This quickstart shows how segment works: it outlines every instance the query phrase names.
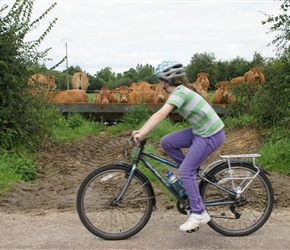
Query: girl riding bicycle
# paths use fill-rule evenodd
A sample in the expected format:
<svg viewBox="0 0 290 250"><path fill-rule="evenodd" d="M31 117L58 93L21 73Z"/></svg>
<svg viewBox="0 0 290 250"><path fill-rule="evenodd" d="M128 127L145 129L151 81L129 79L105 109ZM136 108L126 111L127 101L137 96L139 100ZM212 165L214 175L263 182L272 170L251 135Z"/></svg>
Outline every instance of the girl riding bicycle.
<svg viewBox="0 0 290 250"><path fill-rule="evenodd" d="M202 198L199 191L197 180L197 171L202 162L219 147L221 146L225 139L225 134L223 130L224 125L222 121L208 102L197 93L184 86L186 82L184 68L182 64L175 61L164 61L157 66L155 73L160 82L161 87L171 95L162 108L152 115L144 125L137 131L133 131L134 142L138 144L140 140L144 140L147 134L164 119L168 116L170 112L178 112L183 118L189 122L190 128L174 132L167 135L162 138L160 143L165 152L179 165L178 172L188 195L191 213L186 222L180 226L180 231L189 231L209 222L211 218L206 211ZM188 153L185 155L182 151L183 148L189 148Z"/></svg>

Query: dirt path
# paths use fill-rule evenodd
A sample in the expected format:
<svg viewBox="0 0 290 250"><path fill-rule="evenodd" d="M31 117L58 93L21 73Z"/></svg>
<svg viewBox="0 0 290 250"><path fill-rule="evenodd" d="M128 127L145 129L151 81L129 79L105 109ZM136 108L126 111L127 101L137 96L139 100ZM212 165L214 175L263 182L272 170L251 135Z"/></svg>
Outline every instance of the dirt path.
<svg viewBox="0 0 290 250"><path fill-rule="evenodd" d="M75 211L75 206L76 194L80 184L85 177L98 166L110 163L113 159L126 160L123 155L125 149L126 141L130 137L130 132L114 136L101 135L95 136L90 136L84 140L78 140L62 143L52 143L42 148L39 148L39 158L37 163L40 168L37 182L33 183L28 183L20 182L12 186L12 192L5 196L0 198L0 211L4 211L8 213L16 212L27 213L45 213L52 210L59 212L70 211ZM244 153L256 153L261 144L261 136L256 130L246 127L242 129L235 129L227 132L227 137L226 141L222 147L208 159L208 162L218 158L217 154ZM272 183L275 195L275 209L290 207L290 177L280 175L275 173L271 173L270 179ZM174 207L175 203L169 204L168 198L158 194L157 203L162 207ZM164 153L160 149L160 154Z"/></svg>

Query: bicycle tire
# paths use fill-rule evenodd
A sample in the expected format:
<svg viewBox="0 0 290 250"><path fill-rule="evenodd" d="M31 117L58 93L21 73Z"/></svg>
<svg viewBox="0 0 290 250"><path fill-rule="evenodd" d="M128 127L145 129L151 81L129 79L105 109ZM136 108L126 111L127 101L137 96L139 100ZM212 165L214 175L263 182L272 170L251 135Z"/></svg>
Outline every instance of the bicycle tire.
<svg viewBox="0 0 290 250"><path fill-rule="evenodd" d="M154 203L154 193L151 185L143 174L136 170L130 183L120 202L117 205L112 203L117 197L124 186L130 171L129 167L118 165L106 165L94 171L85 178L80 187L77 196L77 211L81 221L86 228L93 234L103 239L110 240L122 240L130 237L138 233L147 223L150 219Z"/></svg>
<svg viewBox="0 0 290 250"><path fill-rule="evenodd" d="M245 190L237 203L233 205L231 211L231 205L209 206L213 201L213 199L226 202L235 200L235 195L231 195L217 188L208 182L202 180L200 187L200 191L208 212L211 216L211 220L208 224L211 228L220 233L227 236L246 236L256 231L264 225L271 214L274 202L274 195L271 183L265 174L261 171L249 186ZM253 176L258 170L250 163L242 161L237 161L235 162L231 162L231 172L236 179L232 180L227 179L229 167L227 163L224 163L212 169L207 175L211 181L219 184L223 187L235 192L232 187L231 183L233 180L235 184L239 184L244 188L247 182L243 179L247 176Z"/></svg>

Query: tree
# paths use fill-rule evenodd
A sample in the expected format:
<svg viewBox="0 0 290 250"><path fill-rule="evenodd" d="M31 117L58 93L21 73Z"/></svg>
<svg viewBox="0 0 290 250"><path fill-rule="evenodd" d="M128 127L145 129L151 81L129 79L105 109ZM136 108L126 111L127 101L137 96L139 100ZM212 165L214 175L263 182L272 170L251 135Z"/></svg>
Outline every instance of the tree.
<svg viewBox="0 0 290 250"><path fill-rule="evenodd" d="M136 68L136 72L138 73L138 81L145 81L151 84L154 84L158 82L158 80L156 76L154 74L154 67L151 65L147 64L143 66L142 64L138 64Z"/></svg>
<svg viewBox="0 0 290 250"><path fill-rule="evenodd" d="M230 79L229 74L229 62L227 61L223 61L225 62L218 60L220 61L216 62L216 78L217 82L220 82L224 80L228 80Z"/></svg>
<svg viewBox="0 0 290 250"><path fill-rule="evenodd" d="M39 60L46 57L49 48L42 52L36 50L56 22L56 18L52 21L44 32L37 40L29 42L25 42L25 37L30 31L35 29L39 23L48 13L51 9L55 7L56 3L52 4L43 14L33 21L31 19L34 1L30 0L16 0L11 8L5 16L2 13L8 9L8 5L4 5L0 10L0 107L0 144L2 148L9 149L13 148L18 145L33 146L34 143L41 140L48 133L49 127L50 117L46 116L49 112L45 113L48 107L44 102L40 102L37 98L32 98L31 95L24 94L30 74L29 68L33 65L37 64Z"/></svg>
<svg viewBox="0 0 290 250"><path fill-rule="evenodd" d="M228 71L229 75L229 79L228 80L233 78L235 77L242 76L252 67L250 63L246 60L245 59L238 56L237 57L230 61L229 63L229 67Z"/></svg>
<svg viewBox="0 0 290 250"><path fill-rule="evenodd" d="M123 75L124 78L127 78L134 82L138 82L139 78L137 70L136 70L132 68L128 69L130 70L124 72Z"/></svg>
<svg viewBox="0 0 290 250"><path fill-rule="evenodd" d="M262 21L263 26L264 25L268 23L272 25L270 29L269 33L274 32L277 34L275 38L272 42L272 44L276 46L276 49L277 55L285 55L289 58L290 48L289 44L290 36L290 18L289 14L290 2L289 0L284 0L282 5L280 9L282 13L276 16L264 13L264 15L268 17L267 21Z"/></svg>
<svg viewBox="0 0 290 250"><path fill-rule="evenodd" d="M69 67L68 68L68 74L72 76L77 72L83 72L82 68L79 66L74 66L76 67L71 66ZM65 73L66 73L66 70L62 71Z"/></svg>
<svg viewBox="0 0 290 250"><path fill-rule="evenodd" d="M263 54L261 54L256 51L255 51L253 56L252 65L253 67L258 66L264 66L265 62L265 60L262 55Z"/></svg>
<svg viewBox="0 0 290 250"><path fill-rule="evenodd" d="M111 68L109 67L104 67L106 68L102 69L94 75L96 78L96 82L95 80L96 86L106 86L112 89L114 86L113 85L116 79L115 73L113 73ZM94 86L90 86L92 90L92 88Z"/></svg>
<svg viewBox="0 0 290 250"><path fill-rule="evenodd" d="M214 53L205 53L199 54L197 53L192 56L190 64L185 69L187 77L189 82L194 82L197 78L198 73L203 72L209 73L209 77L210 85L212 88L216 82L217 82L215 74L216 70L215 57Z"/></svg>

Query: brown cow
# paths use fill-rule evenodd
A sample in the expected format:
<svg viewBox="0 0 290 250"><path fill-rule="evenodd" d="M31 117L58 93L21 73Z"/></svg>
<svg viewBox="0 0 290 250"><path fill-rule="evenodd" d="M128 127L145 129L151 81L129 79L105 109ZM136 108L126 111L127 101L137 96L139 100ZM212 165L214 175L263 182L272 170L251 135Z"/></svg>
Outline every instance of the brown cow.
<svg viewBox="0 0 290 250"><path fill-rule="evenodd" d="M155 87L157 96L156 97L156 102L159 103L165 103L169 97L171 95L165 91L161 86L160 84L156 84Z"/></svg>
<svg viewBox="0 0 290 250"><path fill-rule="evenodd" d="M204 72L200 72L197 76L196 82L201 84L203 90L207 92L210 84L208 77L209 77L209 74Z"/></svg>
<svg viewBox="0 0 290 250"><path fill-rule="evenodd" d="M135 90L142 91L152 90L152 84L148 84L150 83L144 81L140 82L136 82L138 83L130 81L130 87Z"/></svg>
<svg viewBox="0 0 290 250"><path fill-rule="evenodd" d="M253 68L252 68L247 72L244 74L245 82L252 83L250 84L257 83L259 87L265 83L265 78L262 72L263 68L257 66Z"/></svg>
<svg viewBox="0 0 290 250"><path fill-rule="evenodd" d="M202 87L201 83L199 82L195 82L191 84L186 84L185 86L190 89L196 92L200 95L210 104L210 99L208 94Z"/></svg>
<svg viewBox="0 0 290 250"><path fill-rule="evenodd" d="M150 84L147 82L140 82L136 83L134 82L130 82L130 87L135 90L138 91L141 95L144 102L145 103L156 103L157 101L157 92L156 85Z"/></svg>
<svg viewBox="0 0 290 250"><path fill-rule="evenodd" d="M101 103L105 104L110 103L118 103L118 100L114 93L116 92L112 90L111 90L106 86L104 86L100 89L102 90L95 90L96 96L95 103L101 104Z"/></svg>
<svg viewBox="0 0 290 250"><path fill-rule="evenodd" d="M230 83L234 86L241 86L245 81L245 77L243 76L238 76L240 77L236 77L232 79L231 79Z"/></svg>
<svg viewBox="0 0 290 250"><path fill-rule="evenodd" d="M89 97L87 93L85 91L81 90L63 90L65 91L54 92L50 92L48 93L49 101L51 101L53 103L89 103Z"/></svg>
<svg viewBox="0 0 290 250"><path fill-rule="evenodd" d="M76 72L73 76L72 81L72 88L75 89L80 89L86 91L88 87L89 85L90 87L88 76L84 73L80 72Z"/></svg>
<svg viewBox="0 0 290 250"><path fill-rule="evenodd" d="M115 89L116 93L119 93L120 95L120 103L136 104L140 102L142 100L142 96L141 95L138 91L126 86L120 86L120 87Z"/></svg>
<svg viewBox="0 0 290 250"><path fill-rule="evenodd" d="M232 93L230 89L230 82L228 81L223 81L215 85L217 89L214 94L212 104L229 104L235 101L235 98Z"/></svg>
<svg viewBox="0 0 290 250"><path fill-rule="evenodd" d="M52 76L51 75L46 77L44 75L40 74L36 74L32 75L28 82L28 86L35 87L36 87L43 90L56 89L57 87L55 83L55 78Z"/></svg>

